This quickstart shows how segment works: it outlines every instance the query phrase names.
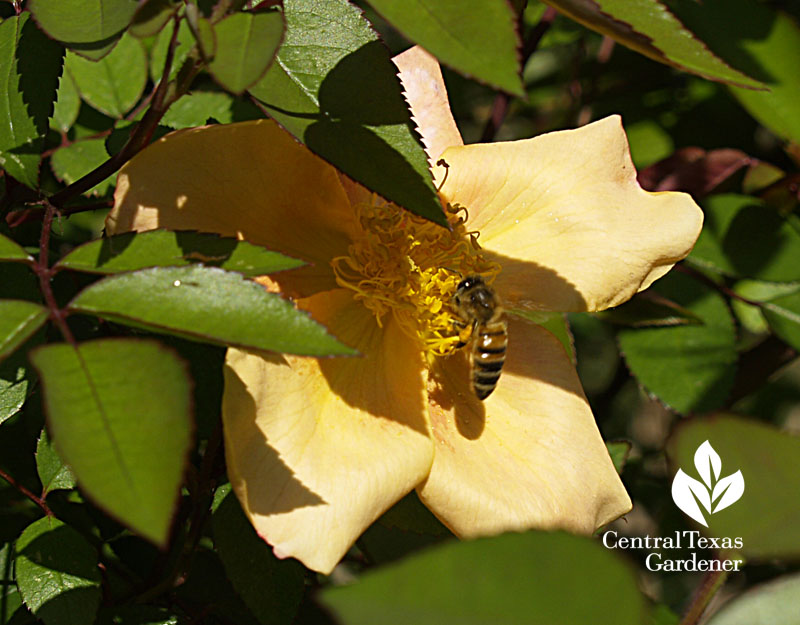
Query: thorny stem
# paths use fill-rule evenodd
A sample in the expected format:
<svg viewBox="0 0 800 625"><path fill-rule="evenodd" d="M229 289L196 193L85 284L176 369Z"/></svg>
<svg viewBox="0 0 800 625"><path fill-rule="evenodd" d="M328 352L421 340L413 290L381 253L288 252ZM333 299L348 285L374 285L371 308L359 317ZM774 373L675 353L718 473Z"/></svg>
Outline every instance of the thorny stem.
<svg viewBox="0 0 800 625"><path fill-rule="evenodd" d="M53 269L49 267L48 257L49 253L49 242L53 218L57 210L55 206L48 202L46 205L39 246L39 257L34 269L39 278L40 288L46 304L50 312L50 317L58 327L66 341L74 347L78 346L66 321L66 316L63 310L58 306L52 289L51 280L54 274Z"/></svg>
<svg viewBox="0 0 800 625"><path fill-rule="evenodd" d="M695 591L691 601L681 620L679 625L696 625L699 621L711 599L726 581L728 574L726 571L709 571L704 577L700 584Z"/></svg>
<svg viewBox="0 0 800 625"><path fill-rule="evenodd" d="M717 283L709 278L701 272L682 263L675 266L676 271L686 274L729 297L743 302L749 305L759 307L763 306L763 302L759 302L745 297L737 293L725 285Z"/></svg>
<svg viewBox="0 0 800 625"><path fill-rule="evenodd" d="M530 32L523 45L522 51L521 68L525 66L527 61L537 48L542 38L550 27L557 14L555 9L548 7L545 11L537 24ZM505 93L499 93L495 98L490 116L484 128L481 138L481 142L491 142L505 119L511 97Z"/></svg>
<svg viewBox="0 0 800 625"><path fill-rule="evenodd" d="M24 486L18 482L10 475L0 468L0 477L10 484L14 488L37 505L47 516L52 517L54 514L46 503L45 499L36 495Z"/></svg>

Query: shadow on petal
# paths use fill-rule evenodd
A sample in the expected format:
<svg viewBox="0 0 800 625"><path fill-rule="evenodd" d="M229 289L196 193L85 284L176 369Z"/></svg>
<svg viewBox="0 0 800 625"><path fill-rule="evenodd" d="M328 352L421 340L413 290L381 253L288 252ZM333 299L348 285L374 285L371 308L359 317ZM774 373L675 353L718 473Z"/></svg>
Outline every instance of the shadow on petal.
<svg viewBox="0 0 800 625"><path fill-rule="evenodd" d="M520 308L531 311L554 312L583 311L587 310L587 303L575 285L552 269L531 261L510 257L485 248L483 252L487 259L501 265L502 269L495 281L494 288L506 308Z"/></svg>
<svg viewBox="0 0 800 625"><path fill-rule="evenodd" d="M387 316L384 328L379 327L370 313L356 303L356 309L348 308L334 318L326 317L324 310L312 311L312 315L332 331L340 341L358 350L361 356L350 358L319 359L319 369L326 380L331 392L350 406L377 417L408 427L425 436L430 435L425 415L425 401L423 372L425 368L421 353L414 341L401 330L391 317Z"/></svg>
<svg viewBox="0 0 800 625"><path fill-rule="evenodd" d="M249 464L258 463L263 480L253 488L253 483L247 484L243 481L234 482L232 477L232 485L236 491L246 502L246 508L250 514L260 514L271 515L289 512L295 509L326 504L325 500L302 483L285 463L256 424L257 420L257 413L255 401L238 374L231 367L226 367L225 384L225 392L236 401L236 416L237 428L245 429L251 435L245 444L250 451L250 456L243 456L241 452L237 456L237 460L241 459ZM263 356L283 365L288 366L282 356L262 354ZM233 455L226 450L229 464L233 459Z"/></svg>
<svg viewBox="0 0 800 625"><path fill-rule="evenodd" d="M467 348L447 357L447 367L433 367L430 373L429 396L430 402L441 407L444 411L452 411L457 429L461 436L470 440L475 440L479 438L484 430L486 419L486 412L483 401L477 398L471 387L471 370Z"/></svg>

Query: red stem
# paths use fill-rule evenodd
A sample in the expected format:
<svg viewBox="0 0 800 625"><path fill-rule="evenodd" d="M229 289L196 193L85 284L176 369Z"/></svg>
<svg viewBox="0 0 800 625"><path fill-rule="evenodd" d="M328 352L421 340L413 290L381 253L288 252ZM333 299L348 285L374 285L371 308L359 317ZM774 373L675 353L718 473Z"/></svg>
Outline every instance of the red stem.
<svg viewBox="0 0 800 625"><path fill-rule="evenodd" d="M715 593L719 590L726 580L728 575L727 571L709 571L704 577L700 584L696 589L691 601L680 622L680 625L696 625L702 616L708 604L713 597Z"/></svg>
<svg viewBox="0 0 800 625"><path fill-rule="evenodd" d="M41 497L37 496L24 486L16 481L13 477L0 468L0 477L6 481L14 488L37 505L46 515L50 517L54 516L51 510L44 499Z"/></svg>
<svg viewBox="0 0 800 625"><path fill-rule="evenodd" d="M58 327L66 341L77 348L77 343L66 321L66 315L57 303L52 288L51 281L55 272L49 267L49 242L53 218L57 208L48 202L46 206L40 239L38 263L33 267L39 278L40 288L47 306L50 312L50 317Z"/></svg>

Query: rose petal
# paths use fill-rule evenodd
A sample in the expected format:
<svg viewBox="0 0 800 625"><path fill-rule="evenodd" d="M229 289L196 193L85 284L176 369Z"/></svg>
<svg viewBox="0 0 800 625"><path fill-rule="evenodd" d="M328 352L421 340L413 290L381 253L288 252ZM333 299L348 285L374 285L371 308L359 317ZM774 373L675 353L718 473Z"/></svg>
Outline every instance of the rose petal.
<svg viewBox="0 0 800 625"><path fill-rule="evenodd" d="M508 306L536 310L565 311L600 310L620 304L664 274L690 251L702 226L702 212L689 195L674 192L650 193L639 188L619 116L612 116L581 128L545 134L528 140L450 148L443 156L452 167L441 193L447 201L465 206L470 211L469 227L480 231L480 245L504 268L494 284Z"/></svg>
<svg viewBox="0 0 800 625"><path fill-rule="evenodd" d="M171 133L144 150L123 167L119 175L114 207L106 220L108 233L161 228L176 230L196 230L238 237L313 263L315 266L275 276L279 282L293 280L293 290L308 293L336 287L328 261L334 256L345 254L351 238L354 216L335 169L314 155L269 119L226 125L209 126Z"/></svg>
<svg viewBox="0 0 800 625"><path fill-rule="evenodd" d="M429 381L430 415L436 449L431 474L418 490L422 501L455 533L466 538L512 530L561 528L587 534L631 509L631 503L608 455L572 364L558 340L543 328L519 319L509 319L507 362L494 392L482 403L471 393L468 360L463 353L438 361Z"/></svg>
<svg viewBox="0 0 800 625"><path fill-rule="evenodd" d="M323 359L245 353L234 349L228 351L223 409L228 474L243 508L260 535L283 557L291 555L318 572L329 572L363 531L388 508L427 476L432 459L432 446L425 418L423 362L419 351L389 317L387 325L379 329L372 315L343 290L321 293L299 303L343 341L359 349L363 357Z"/></svg>
<svg viewBox="0 0 800 625"><path fill-rule="evenodd" d="M436 177L443 173L439 167L435 167L436 159L449 147L463 145L463 141L451 113L448 96L438 61L421 47L415 46L394 57L393 61L400 71L400 77L410 109Z"/></svg>

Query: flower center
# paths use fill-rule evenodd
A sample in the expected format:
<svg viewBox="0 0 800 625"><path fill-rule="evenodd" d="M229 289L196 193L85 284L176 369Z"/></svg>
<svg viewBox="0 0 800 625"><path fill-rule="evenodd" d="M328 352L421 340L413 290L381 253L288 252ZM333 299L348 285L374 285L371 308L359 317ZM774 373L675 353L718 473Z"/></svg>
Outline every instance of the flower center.
<svg viewBox="0 0 800 625"><path fill-rule="evenodd" d="M371 202L355 205L360 232L348 250L348 255L334 258L331 262L338 284L355 292L355 297L375 314L378 324L382 326L385 315L392 314L404 332L419 342L428 356L441 356L453 353L459 341L457 323L459 319L451 305L451 300L461 279L466 276L480 274L490 283L499 271L499 265L484 258L477 242L477 233L466 230L467 211L464 207L448 207L447 217L452 229L448 230L385 201L375 194Z"/></svg>

